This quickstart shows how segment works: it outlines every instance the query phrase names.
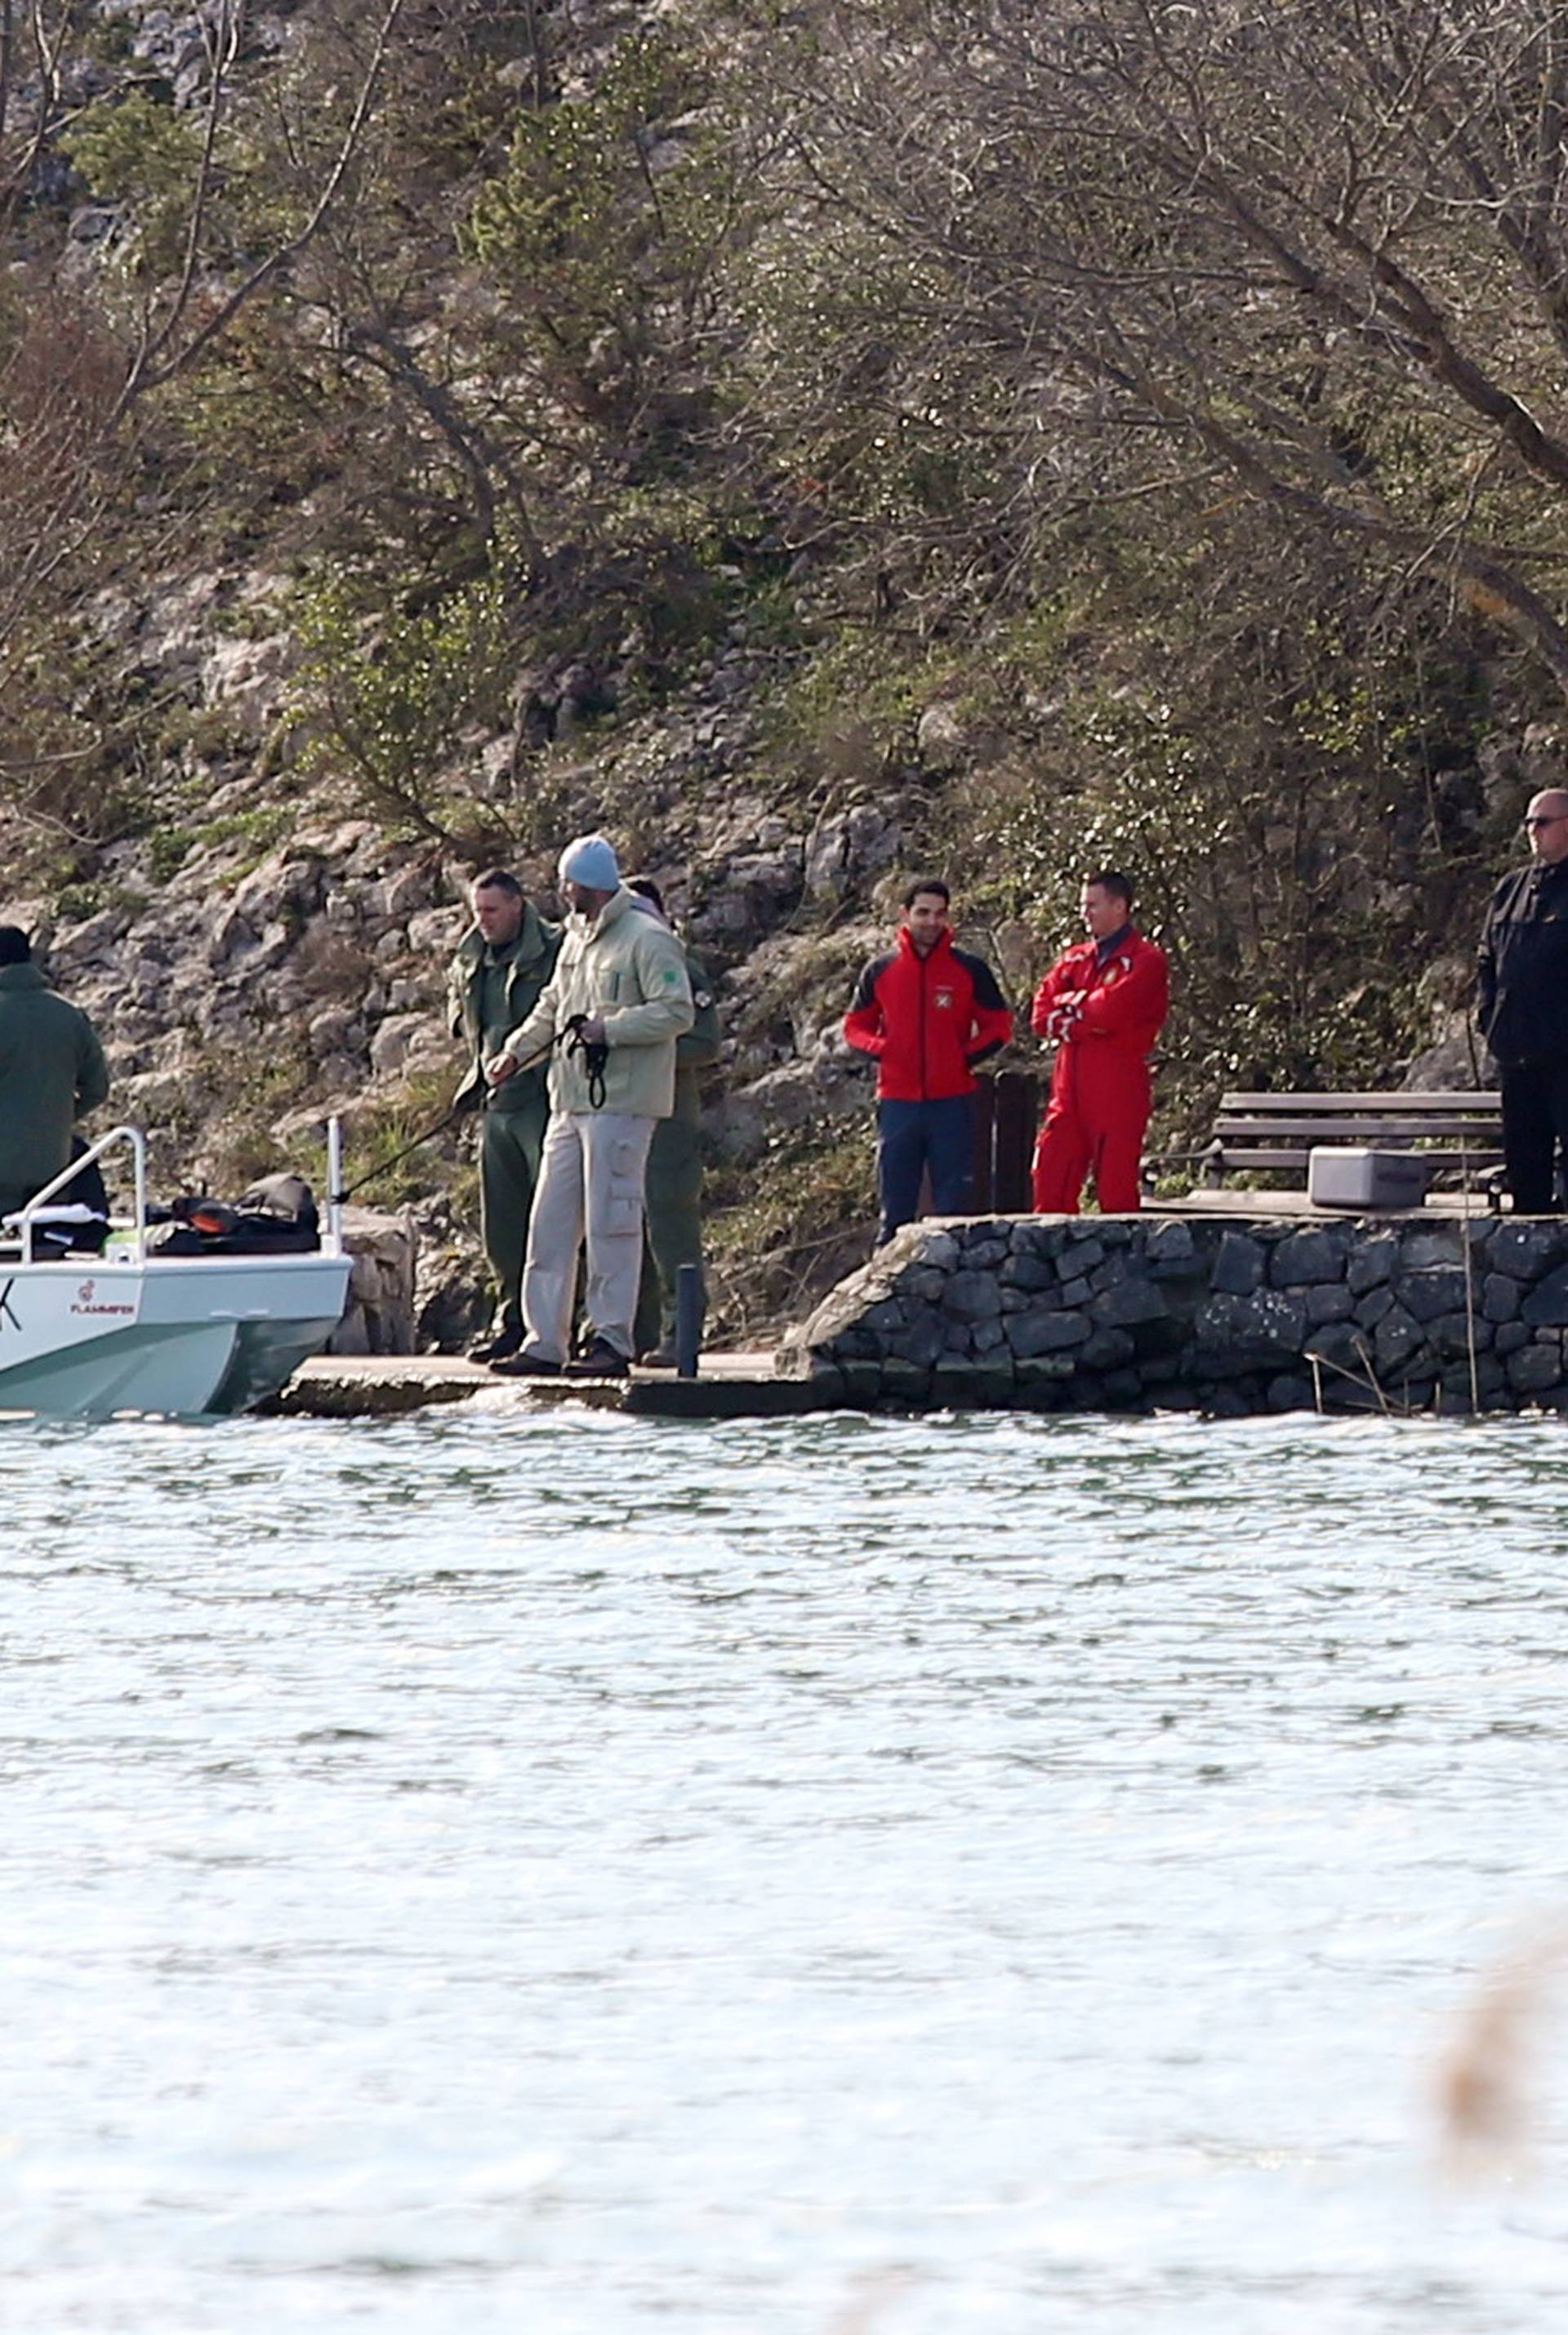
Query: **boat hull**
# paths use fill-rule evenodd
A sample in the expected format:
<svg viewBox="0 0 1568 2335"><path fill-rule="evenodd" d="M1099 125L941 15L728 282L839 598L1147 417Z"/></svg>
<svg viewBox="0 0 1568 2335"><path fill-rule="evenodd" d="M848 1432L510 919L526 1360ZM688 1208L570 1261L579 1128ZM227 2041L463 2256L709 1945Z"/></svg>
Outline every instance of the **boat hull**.
<svg viewBox="0 0 1568 2335"><path fill-rule="evenodd" d="M188 1415L247 1410L278 1389L299 1363L326 1343L342 1315L353 1261L317 1253L300 1255L127 1261L111 1259L0 1265L0 1413L53 1419L95 1419L131 1412Z"/></svg>

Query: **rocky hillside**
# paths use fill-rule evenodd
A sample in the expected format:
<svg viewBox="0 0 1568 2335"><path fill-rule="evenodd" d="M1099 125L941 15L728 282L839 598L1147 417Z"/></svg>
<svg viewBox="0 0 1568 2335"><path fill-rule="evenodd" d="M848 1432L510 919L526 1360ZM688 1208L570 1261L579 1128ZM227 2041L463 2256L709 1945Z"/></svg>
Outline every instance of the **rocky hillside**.
<svg viewBox="0 0 1568 2335"><path fill-rule="evenodd" d="M1477 902L1513 841L1523 791L1564 769L1553 667L1507 590L1407 541L1419 504L1437 547L1463 537L1434 486L1460 458L1411 392L1320 382L1359 495L1399 501L1401 539L1312 518L1225 455L1210 427L1146 380L1143 421L1074 377L1068 344L1025 358L1008 316L963 305L1018 226L1005 202L973 213L971 264L950 274L921 184L886 177L888 105L916 123L934 79L893 82L944 29L935 2L905 10L907 50L866 41L875 10L594 0L314 0L297 6L53 0L0 44L0 799L8 865L0 914L41 935L59 984L94 1014L111 1048L118 1109L156 1129L160 1175L224 1189L283 1159L309 1165L328 1109L346 1117L355 1176L440 1117L458 1071L440 1003L467 877L498 857L546 903L558 841L596 825L663 884L692 937L722 968L726 1054L710 1110L721 1331L740 1335L794 1313L866 1249L871 1187L868 1085L836 1036L847 993L912 869L941 866L1017 999L1067 938L1085 865L1127 864L1179 968L1163 1097L1166 1134L1198 1126L1225 1084L1386 1082L1419 1063L1471 1075L1460 1012ZM366 1195L415 1206L426 1237L427 1334L456 1340L473 1321L473 1183L463 1135L444 1134ZM1466 513L1556 558L1552 518L1483 448ZM1276 402L1295 359L1282 342L1268 354Z"/></svg>

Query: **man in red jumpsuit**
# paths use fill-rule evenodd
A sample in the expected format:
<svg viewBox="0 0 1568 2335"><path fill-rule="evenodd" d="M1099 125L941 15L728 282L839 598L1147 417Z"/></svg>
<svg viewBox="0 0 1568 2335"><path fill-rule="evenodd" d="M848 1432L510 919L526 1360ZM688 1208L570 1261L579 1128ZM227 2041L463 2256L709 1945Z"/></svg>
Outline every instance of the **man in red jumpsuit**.
<svg viewBox="0 0 1568 2335"><path fill-rule="evenodd" d="M1137 1212L1140 1206L1139 1159L1152 1101L1148 1057L1168 1009L1168 966L1165 953L1137 932L1131 922L1132 888L1126 877L1106 869L1086 879L1081 913L1090 939L1064 954L1043 980L1032 1003L1031 1026L1037 1035L1057 1044L1050 1098L1033 1159L1033 1201L1038 1214L1077 1214L1085 1177L1091 1173L1102 1213Z"/></svg>

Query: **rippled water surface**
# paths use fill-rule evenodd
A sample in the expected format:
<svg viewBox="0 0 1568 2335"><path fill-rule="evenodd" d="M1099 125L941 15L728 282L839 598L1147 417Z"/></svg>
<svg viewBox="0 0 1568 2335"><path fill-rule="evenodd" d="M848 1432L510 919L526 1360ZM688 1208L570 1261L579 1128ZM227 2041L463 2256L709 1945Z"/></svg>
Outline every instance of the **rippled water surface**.
<svg viewBox="0 0 1568 2335"><path fill-rule="evenodd" d="M1529 2178L1453 2193L1433 2177L1430 2072L1478 1979L1531 1923L1567 1914L1566 1443L1558 1426L822 1419L702 1428L474 1408L380 1427L254 1422L0 1433L0 1964L5 2015L0 2137L0 2321L8 2329L256 2335L286 2326L437 2335L1315 2335L1559 2330L1568 2295L1568 2014L1540 2035L1546 2125Z"/></svg>

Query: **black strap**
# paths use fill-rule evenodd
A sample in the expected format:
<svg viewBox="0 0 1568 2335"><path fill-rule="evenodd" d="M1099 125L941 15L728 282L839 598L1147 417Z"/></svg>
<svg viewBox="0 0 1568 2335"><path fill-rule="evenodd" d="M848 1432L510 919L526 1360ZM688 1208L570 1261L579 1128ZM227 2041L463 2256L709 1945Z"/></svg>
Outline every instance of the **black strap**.
<svg viewBox="0 0 1568 2335"><path fill-rule="evenodd" d="M609 1049L605 1041L587 1042L583 1034L587 1017L579 1013L568 1021L567 1051L581 1054L590 1108L596 1110L604 1108L606 1100L606 1072Z"/></svg>

